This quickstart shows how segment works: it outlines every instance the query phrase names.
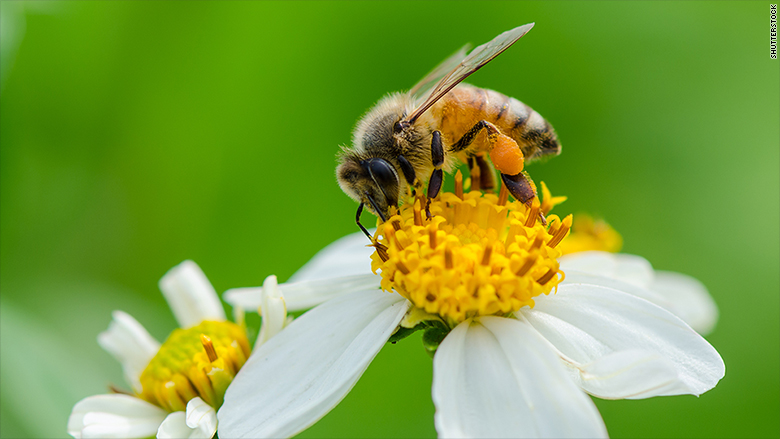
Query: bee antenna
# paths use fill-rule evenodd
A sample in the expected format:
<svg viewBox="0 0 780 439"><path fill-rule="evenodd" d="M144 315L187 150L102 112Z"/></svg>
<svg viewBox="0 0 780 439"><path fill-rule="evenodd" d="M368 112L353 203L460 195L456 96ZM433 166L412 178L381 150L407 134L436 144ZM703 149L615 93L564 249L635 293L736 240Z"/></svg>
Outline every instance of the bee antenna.
<svg viewBox="0 0 780 439"><path fill-rule="evenodd" d="M361 202L357 210L356 217L356 222L359 227L368 238L373 244L373 239L371 235L365 227L361 224L360 219L363 209L364 205L365 204Z"/></svg>

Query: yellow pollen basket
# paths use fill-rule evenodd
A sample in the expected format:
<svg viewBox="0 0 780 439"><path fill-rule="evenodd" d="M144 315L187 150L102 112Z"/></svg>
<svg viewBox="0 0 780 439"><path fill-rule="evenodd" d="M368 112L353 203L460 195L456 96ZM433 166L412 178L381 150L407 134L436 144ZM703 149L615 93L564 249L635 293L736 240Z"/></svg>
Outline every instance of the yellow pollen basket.
<svg viewBox="0 0 780 439"><path fill-rule="evenodd" d="M508 195L503 187L499 195L474 191L463 194L462 176L459 171L455 177L455 193L443 193L430 203L431 220L425 219L423 199L411 200L377 229L379 236L372 259L373 272L381 271L381 287L387 291L394 290L428 313L439 315L450 327L470 317L486 315L506 315L526 306L532 307L536 296L547 294L564 279L557 260L561 253L557 246L568 233L572 223L571 214L562 221L557 215L549 215L547 227L540 222L540 202L535 198L531 207L515 201L508 202Z"/></svg>
<svg viewBox="0 0 780 439"><path fill-rule="evenodd" d="M198 396L217 410L221 406L226 389L248 357L250 349L245 330L241 326L225 321L205 321L191 328L174 330L140 376L142 391L138 396L171 412L185 410L188 401Z"/></svg>

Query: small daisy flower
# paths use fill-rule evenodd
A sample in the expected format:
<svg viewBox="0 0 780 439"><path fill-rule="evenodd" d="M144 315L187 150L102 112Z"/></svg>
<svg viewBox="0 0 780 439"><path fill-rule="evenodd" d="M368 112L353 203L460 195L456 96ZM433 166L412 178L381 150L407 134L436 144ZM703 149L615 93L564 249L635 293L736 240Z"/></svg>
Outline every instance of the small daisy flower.
<svg viewBox="0 0 780 439"><path fill-rule="evenodd" d="M714 387L726 371L719 353L671 309L686 307L655 290L687 289L689 278L657 277L643 258L594 252L562 257L560 246L572 226L572 217L548 216L547 226L538 221L540 211L554 203L527 205L508 201L506 194L463 193L460 175L456 175L455 193L443 193L429 205L433 218L425 220L422 200L410 200L379 228L371 253L371 269L380 275L366 274L366 264L356 264L356 253L365 257L365 238L353 235L328 246L280 289L291 302L299 295L297 306L320 304L297 319L290 326L255 351L228 390L219 417L219 435L226 437L290 437L312 425L343 399L387 341L397 341L416 330L422 330L424 347L433 355L433 401L436 407L434 421L439 437L607 437L607 429L588 394L608 399L639 398L685 394L699 395ZM262 289L248 288L227 291L226 301L250 309L262 295Z"/></svg>
<svg viewBox="0 0 780 439"><path fill-rule="evenodd" d="M216 410L222 405L225 392L238 371L245 363L250 351L245 329L241 325L227 321L221 304L213 287L199 267L193 261L185 261L172 269L160 280L159 286L180 325L162 345L152 337L137 320L122 311L115 311L108 329L97 337L99 345L117 359L122 366L126 380L132 389L132 394L116 390L110 394L91 396L80 401L74 406L68 422L68 433L75 438L141 438L155 436L159 438L212 438L217 430ZM264 294L259 298L263 304L263 334L266 340L280 330L287 318L283 299L277 291L275 277L270 277L264 284Z"/></svg>

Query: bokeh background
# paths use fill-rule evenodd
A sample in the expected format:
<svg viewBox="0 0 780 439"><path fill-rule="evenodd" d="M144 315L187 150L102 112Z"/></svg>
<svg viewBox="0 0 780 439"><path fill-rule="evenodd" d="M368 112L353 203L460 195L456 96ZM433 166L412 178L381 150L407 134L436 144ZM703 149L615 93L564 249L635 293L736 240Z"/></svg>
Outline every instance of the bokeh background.
<svg viewBox="0 0 780 439"><path fill-rule="evenodd" d="M1 2L0 131L1 437L63 437L71 406L85 396L105 392L109 383L124 385L119 365L95 343L115 308L130 312L161 341L176 324L156 286L165 271L187 258L197 260L219 292L232 287L258 285L271 273L284 280L328 242L355 231L355 204L340 191L333 178L337 145L348 143L356 119L384 93L407 88L466 41L481 44L503 31L533 20L537 26L515 46L470 78L469 82L514 96L534 107L554 124L564 145L563 155L528 171L570 200L555 209L560 213L587 211L604 217L625 237L624 251L645 256L656 268L684 272L704 281L720 306L720 322L708 339L722 354L728 371L718 387L700 397L683 396L634 401L596 401L612 437L776 437L780 434L779 169L780 78L777 60L770 60L769 2L257 2ZM415 336L401 343L386 346L344 402L300 437L434 437L430 359Z"/></svg>

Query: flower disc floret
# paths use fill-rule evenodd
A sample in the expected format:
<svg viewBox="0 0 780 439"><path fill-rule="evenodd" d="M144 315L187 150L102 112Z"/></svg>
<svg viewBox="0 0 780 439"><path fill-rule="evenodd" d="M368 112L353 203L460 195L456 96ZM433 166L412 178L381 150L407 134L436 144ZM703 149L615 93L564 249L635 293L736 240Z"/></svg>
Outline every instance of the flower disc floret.
<svg viewBox="0 0 780 439"><path fill-rule="evenodd" d="M424 219L423 199L417 199L402 206L397 213L380 226L376 252L372 256L372 270L381 272L381 287L387 291L394 290L428 313L436 314L452 325L471 317L489 315L507 315L525 306L533 307L536 295L547 294L564 279L557 260L561 253L556 247L569 231L572 219L570 215L562 221L555 215L549 216L547 226L540 221L540 207L537 200L530 206L517 202L508 202L506 196L474 191L464 194L460 189L460 179L456 175L456 192L442 194L430 204L431 219Z"/></svg>
<svg viewBox="0 0 780 439"><path fill-rule="evenodd" d="M159 406L168 411L183 411L191 399L198 397L214 408L220 408L226 389L248 357L250 349L245 330L238 325L227 321L205 321L191 328L174 330L142 373L140 379L142 387L140 398Z"/></svg>

